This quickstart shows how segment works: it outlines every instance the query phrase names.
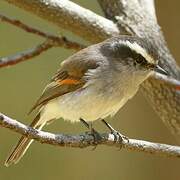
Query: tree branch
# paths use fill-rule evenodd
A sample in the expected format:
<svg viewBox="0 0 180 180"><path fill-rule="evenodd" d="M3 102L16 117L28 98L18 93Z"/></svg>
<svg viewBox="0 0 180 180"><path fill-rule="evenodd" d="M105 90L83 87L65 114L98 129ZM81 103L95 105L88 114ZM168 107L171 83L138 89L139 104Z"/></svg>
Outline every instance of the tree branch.
<svg viewBox="0 0 180 180"><path fill-rule="evenodd" d="M93 135L87 133L78 135L53 134L51 133L37 130L23 124L0 113L0 126L3 127L10 129L31 139L34 139L42 143L45 143L58 146L65 147L84 148L90 146L94 146L95 144ZM180 158L180 148L179 146L175 146L169 145L150 142L140 140L130 139L123 139L122 142L118 141L119 142L115 141L115 136L112 134L102 133L104 134L98 134L98 140L97 145L105 145L119 147L126 148L124 149L140 152L144 152L150 154L154 154L163 155L169 157L175 157Z"/></svg>
<svg viewBox="0 0 180 180"><path fill-rule="evenodd" d="M30 27L29 25L25 24L19 20L13 19L4 15L0 14L0 19L1 21L9 23L29 33L31 33L51 40L51 44L54 44L54 46L63 46L64 48L71 49L79 50L84 48L87 47L79 43L68 40L66 37L62 36L61 37L50 34L51 33L44 32L36 28Z"/></svg>
<svg viewBox="0 0 180 180"><path fill-rule="evenodd" d="M16 63L22 62L26 60L28 60L32 58L53 47L60 46L61 46L68 49L72 49L79 50L83 48L85 48L85 46L79 43L74 42L67 39L66 37L62 36L61 37L50 34L37 29L29 26L25 24L18 20L13 19L1 14L0 15L0 19L1 21L9 23L17 27L22 29L27 32L30 33L46 38L47 40L44 42L31 49L21 52L16 55L11 56L7 57L0 58L0 68L3 67L18 64Z"/></svg>
<svg viewBox="0 0 180 180"><path fill-rule="evenodd" d="M81 45L78 43L67 40L65 37L62 37L60 43L60 39L59 37L57 42L50 39L48 39L44 42L40 44L35 47L19 53L15 55L11 56L5 57L0 58L0 68L8 66L11 66L16 64L33 58L34 57L39 55L45 51L53 47L62 46L66 48L72 49L76 49L76 50L86 46Z"/></svg>
<svg viewBox="0 0 180 180"><path fill-rule="evenodd" d="M43 52L53 47L53 44L48 40L44 42L33 48L17 54L12 56L0 58L0 68L3 67L17 64L17 63L25 61L30 59L36 56L37 56Z"/></svg>
<svg viewBox="0 0 180 180"><path fill-rule="evenodd" d="M119 34L119 31L116 25L111 21L103 17L98 15L93 12L78 5L70 1L64 0L30 0L32 1L26 0L5 0L8 2L32 13L55 24L60 27L61 27L81 36L82 37L87 40L89 40L92 42L98 42L103 40L109 37L114 36Z"/></svg>
<svg viewBox="0 0 180 180"><path fill-rule="evenodd" d="M151 18L155 19L153 20L157 22L157 18L155 9L155 5L154 0L138 0L139 2L139 7L141 7L143 11L147 11L145 12L149 15L147 16L151 15Z"/></svg>

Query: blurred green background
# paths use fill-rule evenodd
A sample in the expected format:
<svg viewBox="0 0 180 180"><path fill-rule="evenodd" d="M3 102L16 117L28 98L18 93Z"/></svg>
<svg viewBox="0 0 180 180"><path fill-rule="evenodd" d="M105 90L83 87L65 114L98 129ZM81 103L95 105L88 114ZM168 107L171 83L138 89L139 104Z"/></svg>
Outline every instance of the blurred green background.
<svg viewBox="0 0 180 180"><path fill-rule="evenodd" d="M0 131L0 180L23 180L42 179L47 180L51 179L55 180L60 179L64 179L97 180L101 179L106 180L131 179L136 180L143 179L150 180L154 179L163 180L176 180L180 179L180 160L149 155L143 153L129 152L125 150L118 151L118 149L104 146L98 146L95 151L92 151L92 147L85 149L61 148L48 145L43 145L36 142L31 146L29 150L19 164L5 168L3 164L9 152L19 137L19 135L7 129L1 128ZM75 52L61 48L54 48L35 58L11 67L0 69L0 111L27 124L32 120L33 115L27 117L27 113L51 77L56 71L61 61ZM175 144L176 142L174 138L140 93L127 104L110 122L114 127L127 136L135 138L158 142ZM180 20L179 22L180 13L179 9L180 5L180 1L176 0L172 1L157 0L156 5L158 20L162 28L171 51L178 62L180 62L179 39L180 41ZM43 41L43 39L25 32L11 25L0 22L0 57L11 55L26 49L30 48ZM79 38L58 28L51 24L9 4L0 0L0 12L9 16L20 20L30 25L51 33L67 35L71 39L76 40ZM61 119L46 127L46 131L69 133L79 133L87 130L80 123L72 124ZM95 0L73 0L77 3L94 11L99 14L102 14L100 8ZM108 131L101 122L95 122L94 126L101 132Z"/></svg>

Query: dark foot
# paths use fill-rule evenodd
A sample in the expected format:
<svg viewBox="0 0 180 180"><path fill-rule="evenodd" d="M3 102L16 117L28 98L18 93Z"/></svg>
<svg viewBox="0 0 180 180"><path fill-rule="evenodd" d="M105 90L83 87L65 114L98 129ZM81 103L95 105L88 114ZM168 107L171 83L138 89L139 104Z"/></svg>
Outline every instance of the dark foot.
<svg viewBox="0 0 180 180"><path fill-rule="evenodd" d="M90 124L85 121L84 119L80 118L80 121L84 124L82 125L86 125L84 126L90 130L91 131L86 133L89 134L93 136L94 138L94 142L95 148L92 149L94 150L95 149L100 139L100 136L98 132L92 127L92 123L90 123Z"/></svg>
<svg viewBox="0 0 180 180"><path fill-rule="evenodd" d="M90 126L84 119L80 118L80 120L85 127L89 129L90 129Z"/></svg>
<svg viewBox="0 0 180 180"><path fill-rule="evenodd" d="M113 134L115 138L115 142L123 142L123 140L128 140L128 138L117 131L109 124L103 119L102 120L102 121L108 128L111 132L111 134Z"/></svg>

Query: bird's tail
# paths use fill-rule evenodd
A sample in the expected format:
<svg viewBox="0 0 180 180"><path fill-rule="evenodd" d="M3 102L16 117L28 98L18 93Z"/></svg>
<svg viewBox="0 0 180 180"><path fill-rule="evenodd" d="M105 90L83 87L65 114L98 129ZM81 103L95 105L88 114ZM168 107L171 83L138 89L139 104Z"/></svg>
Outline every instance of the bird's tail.
<svg viewBox="0 0 180 180"><path fill-rule="evenodd" d="M9 165L18 163L19 161L23 156L27 150L30 145L33 141L32 139L28 139L27 137L22 136L19 141L18 143L11 153L8 157L5 162L5 166L7 166L8 168ZM41 129L45 124L46 123L39 125L40 115L39 113L35 118L33 122L30 125L30 127L38 129Z"/></svg>

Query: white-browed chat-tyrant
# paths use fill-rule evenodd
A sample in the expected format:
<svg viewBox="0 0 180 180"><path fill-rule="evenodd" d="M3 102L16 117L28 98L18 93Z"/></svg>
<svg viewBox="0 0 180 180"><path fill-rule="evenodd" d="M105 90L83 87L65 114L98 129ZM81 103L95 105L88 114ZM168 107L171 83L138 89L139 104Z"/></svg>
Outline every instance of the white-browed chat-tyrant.
<svg viewBox="0 0 180 180"><path fill-rule="evenodd" d="M83 119L88 122L106 118L108 116L112 116L131 98L135 95L141 83L145 80L155 71L162 73L166 72L158 66L158 49L154 48L151 44L141 38L129 36L120 36L108 39L98 44L92 45L76 53L62 62L60 68L50 82L45 88L41 96L37 101L32 110L38 108L38 113L34 120L30 126L37 129L40 129L50 121L61 117L65 120L68 120L72 122L77 122ZM13 163L17 163L22 157L33 140L25 137L22 137L4 164L7 166Z"/></svg>

